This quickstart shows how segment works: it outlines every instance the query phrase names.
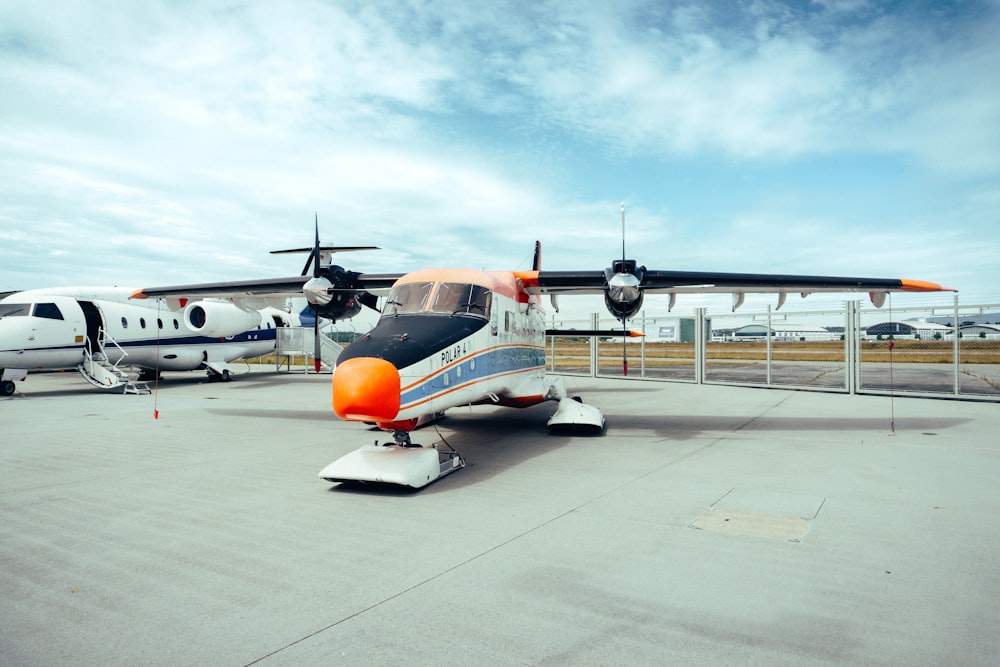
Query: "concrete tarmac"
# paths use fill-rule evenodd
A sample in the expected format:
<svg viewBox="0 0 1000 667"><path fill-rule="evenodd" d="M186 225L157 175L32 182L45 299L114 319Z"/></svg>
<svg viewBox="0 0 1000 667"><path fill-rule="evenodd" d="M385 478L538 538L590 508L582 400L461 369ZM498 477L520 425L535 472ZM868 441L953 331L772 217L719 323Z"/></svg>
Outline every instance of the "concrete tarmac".
<svg viewBox="0 0 1000 667"><path fill-rule="evenodd" d="M467 467L417 493L332 485L317 478L318 471L338 457L381 436L362 425L339 422L330 411L330 375L278 375L266 370L211 384L199 374L173 374L150 396L95 393L75 374L32 375L17 387L23 394L0 400L0 665L225 665L434 664L438 665L725 664L1000 665L1000 436L1000 407L987 403L568 377L570 389L603 409L609 425L604 437L548 436L545 424L554 404L521 410L481 407L453 410L436 430L466 458ZM432 442L440 435L428 427L413 440Z"/></svg>

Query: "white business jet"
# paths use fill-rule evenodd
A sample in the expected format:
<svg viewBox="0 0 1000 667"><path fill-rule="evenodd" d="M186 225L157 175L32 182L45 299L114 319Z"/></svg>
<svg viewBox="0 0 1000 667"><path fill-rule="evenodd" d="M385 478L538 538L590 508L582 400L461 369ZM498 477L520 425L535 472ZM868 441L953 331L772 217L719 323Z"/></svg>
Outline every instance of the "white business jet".
<svg viewBox="0 0 1000 667"><path fill-rule="evenodd" d="M15 381L24 381L30 371L77 368L85 379L98 388L137 392L160 372L205 369L211 379L230 380L230 361L264 355L275 349L277 327L299 326L298 316L262 302L238 306L229 301L206 300L189 303L185 300L158 300L142 301L128 300L134 289L110 287L64 287L15 292L0 300L0 396L15 394ZM284 304L285 298L268 300ZM128 370L138 373L133 379Z"/></svg>

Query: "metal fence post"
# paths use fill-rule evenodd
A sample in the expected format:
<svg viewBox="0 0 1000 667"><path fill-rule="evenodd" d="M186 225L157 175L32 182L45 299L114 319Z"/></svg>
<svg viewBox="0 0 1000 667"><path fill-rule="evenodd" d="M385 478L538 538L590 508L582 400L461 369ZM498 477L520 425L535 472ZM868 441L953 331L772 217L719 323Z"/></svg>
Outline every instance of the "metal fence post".
<svg viewBox="0 0 1000 667"><path fill-rule="evenodd" d="M953 386L955 395L960 394L960 344L959 336L960 332L959 311L959 298L957 293L953 295Z"/></svg>
<svg viewBox="0 0 1000 667"><path fill-rule="evenodd" d="M772 334L771 305L767 303L766 322L766 383L769 387L772 383Z"/></svg>
<svg viewBox="0 0 1000 667"><path fill-rule="evenodd" d="M591 336L590 341L590 348L591 352L590 357L590 376L596 378L598 374L599 365L598 361L599 349L597 336ZM591 315L591 328L595 330L599 328L599 316L596 312Z"/></svg>
<svg viewBox="0 0 1000 667"><path fill-rule="evenodd" d="M858 317L858 301L845 301L844 340L845 370L845 390L852 395L857 393L858 374L857 374L859 359L857 344L860 337L860 321Z"/></svg>
<svg viewBox="0 0 1000 667"><path fill-rule="evenodd" d="M695 309L695 329L694 334L695 338L694 345L695 379L695 384L704 384L705 378L706 336L706 309L703 307Z"/></svg>

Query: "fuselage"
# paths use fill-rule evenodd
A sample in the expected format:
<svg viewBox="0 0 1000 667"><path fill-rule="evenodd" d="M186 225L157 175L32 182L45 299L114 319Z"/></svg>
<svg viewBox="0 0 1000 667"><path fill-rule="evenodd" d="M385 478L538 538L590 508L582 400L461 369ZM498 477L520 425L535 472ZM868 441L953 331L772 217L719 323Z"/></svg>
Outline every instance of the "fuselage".
<svg viewBox="0 0 1000 667"><path fill-rule="evenodd" d="M180 311L171 311L161 302L127 301L133 290L121 288L53 288L15 293L0 301L0 369L33 370L71 368L82 362L86 352L103 349L109 362L151 370L193 370L209 360L227 361L266 354L274 349L277 325L287 323L288 314L274 309L263 311L259 326L229 337L216 338L199 335L188 327Z"/></svg>
<svg viewBox="0 0 1000 667"><path fill-rule="evenodd" d="M523 407L546 400L545 383L544 315L519 287L515 274L508 272L489 272L464 269L436 269L409 273L394 284L376 327L341 352L333 381L334 409L342 419L377 422L385 430L411 430L420 417L458 406L486 402Z"/></svg>

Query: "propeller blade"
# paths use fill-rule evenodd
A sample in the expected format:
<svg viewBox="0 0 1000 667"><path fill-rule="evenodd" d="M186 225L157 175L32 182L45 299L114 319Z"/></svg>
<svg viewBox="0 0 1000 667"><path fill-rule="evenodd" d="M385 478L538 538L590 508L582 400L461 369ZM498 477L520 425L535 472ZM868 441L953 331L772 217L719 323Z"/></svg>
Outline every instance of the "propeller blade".
<svg viewBox="0 0 1000 667"><path fill-rule="evenodd" d="M381 313L377 306L378 302L378 297L368 292L360 291L357 295L358 300L362 305Z"/></svg>
<svg viewBox="0 0 1000 667"><path fill-rule="evenodd" d="M315 220L315 235L314 246L312 254L314 265L313 277L316 278L320 277L321 273L320 260L320 242L318 230L318 213L316 213Z"/></svg>
<svg viewBox="0 0 1000 667"><path fill-rule="evenodd" d="M625 213L624 202L621 202L621 225L622 247L622 265L624 271L626 263L625 236ZM623 346L622 350L623 362L623 377L627 377L628 373L627 346L626 337L623 337ZM623 330L627 331L627 317L622 317Z"/></svg>
<svg viewBox="0 0 1000 667"><path fill-rule="evenodd" d="M317 375L320 371L321 363L321 349L319 325L320 319L317 313L314 323L314 370Z"/></svg>

